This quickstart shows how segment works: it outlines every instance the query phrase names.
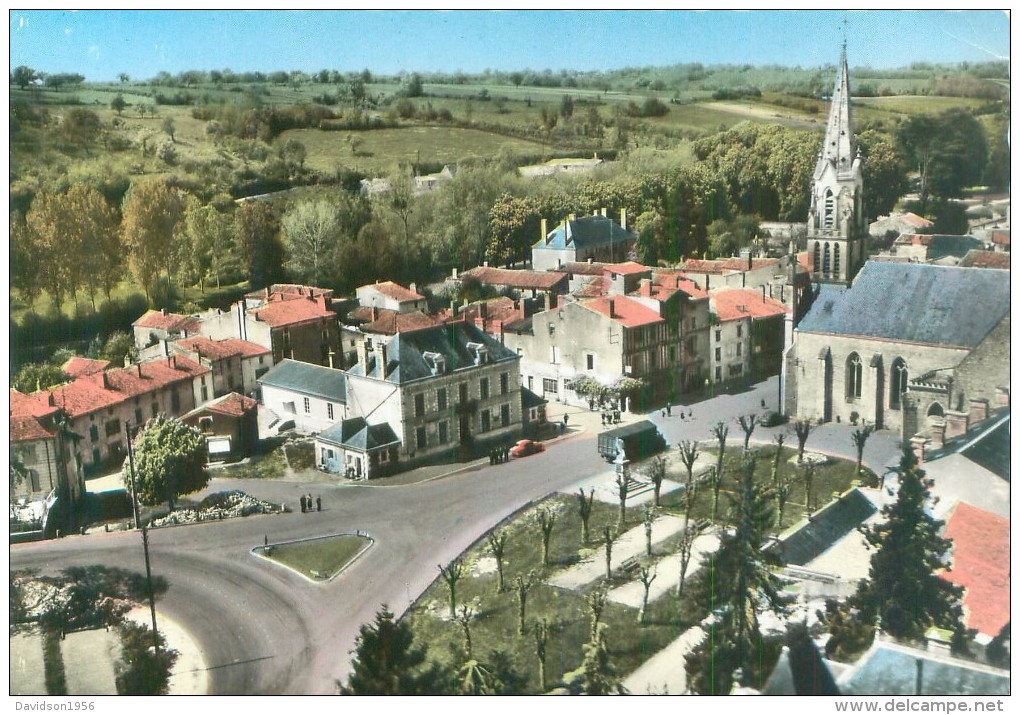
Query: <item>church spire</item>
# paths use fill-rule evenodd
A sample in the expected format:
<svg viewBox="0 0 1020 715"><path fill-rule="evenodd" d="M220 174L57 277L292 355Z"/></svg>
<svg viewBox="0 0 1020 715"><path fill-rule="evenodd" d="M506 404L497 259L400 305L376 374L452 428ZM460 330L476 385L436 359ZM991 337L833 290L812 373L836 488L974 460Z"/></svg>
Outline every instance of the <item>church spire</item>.
<svg viewBox="0 0 1020 715"><path fill-rule="evenodd" d="M839 173L850 172L855 157L853 151L853 139L850 104L849 79L845 38L842 47L839 69L832 96L824 143L815 173L816 177L820 176L826 164L831 164Z"/></svg>

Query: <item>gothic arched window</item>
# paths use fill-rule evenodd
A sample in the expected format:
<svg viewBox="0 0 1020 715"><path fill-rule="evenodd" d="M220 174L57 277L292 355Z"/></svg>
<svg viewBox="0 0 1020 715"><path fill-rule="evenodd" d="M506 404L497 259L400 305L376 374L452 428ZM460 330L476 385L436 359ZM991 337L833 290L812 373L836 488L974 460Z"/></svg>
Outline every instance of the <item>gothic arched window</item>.
<svg viewBox="0 0 1020 715"><path fill-rule="evenodd" d="M835 245L834 243L833 262L833 273L838 275L840 272L840 246L837 242Z"/></svg>
<svg viewBox="0 0 1020 715"><path fill-rule="evenodd" d="M825 194L824 199L823 228L830 229L834 227L835 219L835 201L833 193L831 189L827 189Z"/></svg>
<svg viewBox="0 0 1020 715"><path fill-rule="evenodd" d="M944 410L939 402L933 402L929 408L927 412L927 417L933 417L940 418L944 417Z"/></svg>
<svg viewBox="0 0 1020 715"><path fill-rule="evenodd" d="M813 268L816 273L821 270L822 263L821 260L821 243L816 241L814 248Z"/></svg>
<svg viewBox="0 0 1020 715"><path fill-rule="evenodd" d="M905 361L901 358L897 357L893 362L891 369L891 377L889 399L890 408L895 409L899 409L901 405L901 395L907 391L908 383L908 369Z"/></svg>
<svg viewBox="0 0 1020 715"><path fill-rule="evenodd" d="M848 357L846 363L846 399L851 400L860 398L862 389L862 361L857 353L853 352Z"/></svg>
<svg viewBox="0 0 1020 715"><path fill-rule="evenodd" d="M830 273L831 264L830 257L830 246L828 242L826 242L824 248L824 255L822 267L822 272L827 275Z"/></svg>

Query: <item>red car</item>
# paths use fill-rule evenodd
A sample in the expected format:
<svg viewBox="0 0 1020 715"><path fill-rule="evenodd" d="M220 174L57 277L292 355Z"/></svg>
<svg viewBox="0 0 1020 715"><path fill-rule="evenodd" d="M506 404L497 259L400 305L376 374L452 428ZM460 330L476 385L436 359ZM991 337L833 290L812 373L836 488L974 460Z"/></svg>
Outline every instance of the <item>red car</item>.
<svg viewBox="0 0 1020 715"><path fill-rule="evenodd" d="M517 442L515 446L509 451L513 457L523 457L544 451L544 446L529 439L524 439Z"/></svg>

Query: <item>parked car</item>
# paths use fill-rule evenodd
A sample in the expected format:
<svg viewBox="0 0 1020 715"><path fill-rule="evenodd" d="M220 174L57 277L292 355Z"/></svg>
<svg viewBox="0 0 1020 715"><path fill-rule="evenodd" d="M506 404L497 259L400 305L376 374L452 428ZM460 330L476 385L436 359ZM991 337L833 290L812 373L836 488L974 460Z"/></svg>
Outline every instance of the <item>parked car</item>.
<svg viewBox="0 0 1020 715"><path fill-rule="evenodd" d="M544 451L544 447L541 443L537 443L529 439L522 439L516 443L510 452L513 457L523 457Z"/></svg>

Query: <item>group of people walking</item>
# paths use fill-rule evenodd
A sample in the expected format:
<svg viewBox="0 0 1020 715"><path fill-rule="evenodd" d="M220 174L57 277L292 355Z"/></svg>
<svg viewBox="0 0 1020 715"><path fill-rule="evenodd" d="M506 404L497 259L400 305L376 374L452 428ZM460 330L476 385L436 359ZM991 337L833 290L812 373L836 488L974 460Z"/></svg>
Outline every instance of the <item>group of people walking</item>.
<svg viewBox="0 0 1020 715"><path fill-rule="evenodd" d="M316 496L314 500L310 493L309 495L301 495L300 499L301 509L302 513L312 512L317 511L322 512L322 503L321 496Z"/></svg>
<svg viewBox="0 0 1020 715"><path fill-rule="evenodd" d="M490 465L500 464L509 461L510 457L510 451L511 447L508 445L506 446L498 447L491 450L489 452Z"/></svg>

